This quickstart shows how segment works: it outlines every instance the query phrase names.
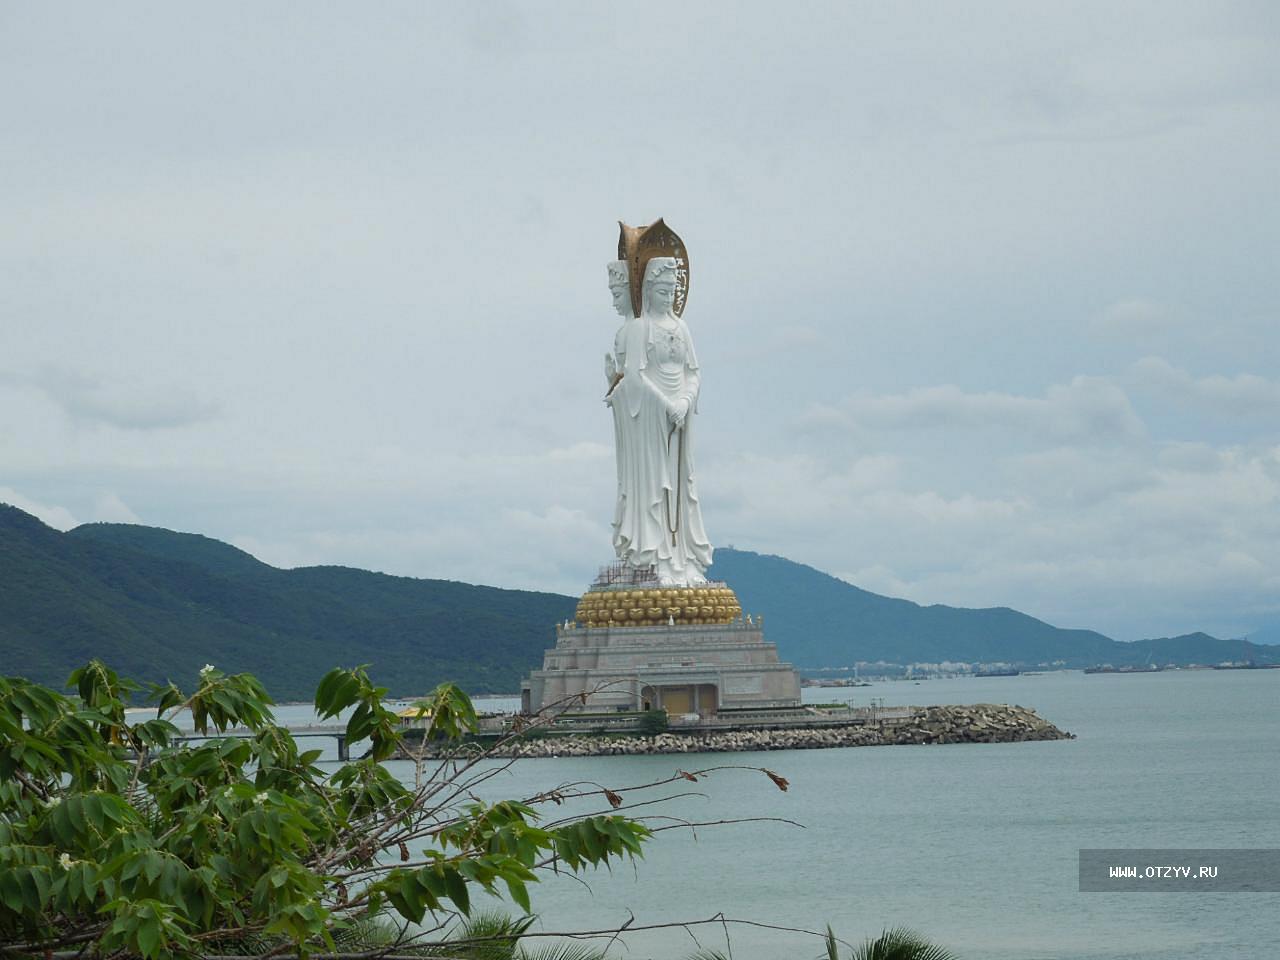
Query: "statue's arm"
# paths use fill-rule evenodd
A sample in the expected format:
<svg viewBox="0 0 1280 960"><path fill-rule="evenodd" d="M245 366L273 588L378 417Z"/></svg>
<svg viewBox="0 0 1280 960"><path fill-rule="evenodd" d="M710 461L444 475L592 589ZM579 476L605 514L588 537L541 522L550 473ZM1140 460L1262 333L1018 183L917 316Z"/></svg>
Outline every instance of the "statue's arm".
<svg viewBox="0 0 1280 960"><path fill-rule="evenodd" d="M684 328L683 332L687 345L685 365L685 388L684 397L688 402L685 415L696 412L698 399L700 391L700 368L697 361L692 338L687 326L681 321Z"/></svg>
<svg viewBox="0 0 1280 960"><path fill-rule="evenodd" d="M697 402L700 391L700 373L699 369L695 367L692 368L686 367L686 387L685 396L689 401L691 409L696 410Z"/></svg>
<svg viewBox="0 0 1280 960"><path fill-rule="evenodd" d="M615 336L613 353L605 353L605 377L607 386L605 399L605 403L611 405L614 390L622 378L625 367L625 324Z"/></svg>

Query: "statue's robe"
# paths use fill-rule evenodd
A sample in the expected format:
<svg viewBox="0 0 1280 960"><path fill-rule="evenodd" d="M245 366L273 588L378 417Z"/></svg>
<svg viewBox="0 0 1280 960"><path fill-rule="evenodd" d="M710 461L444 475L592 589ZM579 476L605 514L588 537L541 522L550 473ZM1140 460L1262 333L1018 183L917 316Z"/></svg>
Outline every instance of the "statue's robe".
<svg viewBox="0 0 1280 960"><path fill-rule="evenodd" d="M636 568L654 567L662 580L680 585L701 582L712 560L712 548L704 530L695 479L692 428L700 384L698 364L687 325L679 317L669 332L647 317L629 319L615 337L615 351L623 376L611 394L615 431L618 488L612 540L619 559ZM681 399L689 400L689 408L681 427L673 429L668 413Z"/></svg>

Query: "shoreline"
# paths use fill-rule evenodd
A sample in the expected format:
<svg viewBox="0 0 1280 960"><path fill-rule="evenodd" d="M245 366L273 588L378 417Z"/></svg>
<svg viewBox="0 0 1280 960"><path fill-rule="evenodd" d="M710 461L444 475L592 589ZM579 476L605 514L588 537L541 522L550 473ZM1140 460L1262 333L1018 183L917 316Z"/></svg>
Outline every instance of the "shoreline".
<svg viewBox="0 0 1280 960"><path fill-rule="evenodd" d="M711 731L669 731L654 735L552 734L513 740L490 755L502 758L543 758L733 752L877 746L967 743L1001 743L1076 739L1074 735L1057 727L1028 708L999 704L979 704L966 706L936 706L915 708L912 717L892 722L763 729L746 729ZM395 758L412 760L418 744L404 744ZM423 758L436 758L442 752L430 746Z"/></svg>

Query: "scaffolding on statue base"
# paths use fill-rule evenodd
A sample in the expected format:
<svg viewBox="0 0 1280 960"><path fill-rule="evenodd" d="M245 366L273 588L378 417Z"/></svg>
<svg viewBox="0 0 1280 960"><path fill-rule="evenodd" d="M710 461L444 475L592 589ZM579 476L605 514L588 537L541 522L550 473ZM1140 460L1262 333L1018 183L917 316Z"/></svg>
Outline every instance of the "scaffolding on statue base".
<svg viewBox="0 0 1280 960"><path fill-rule="evenodd" d="M648 588L660 586L655 567L636 567L620 561L600 568L591 589L603 588L634 587Z"/></svg>
<svg viewBox="0 0 1280 960"><path fill-rule="evenodd" d="M707 580L691 587L675 588L663 585L659 579L655 567L636 567L620 561L600 567L596 578L587 593L604 590L647 589L695 589L725 588L728 584L719 580Z"/></svg>

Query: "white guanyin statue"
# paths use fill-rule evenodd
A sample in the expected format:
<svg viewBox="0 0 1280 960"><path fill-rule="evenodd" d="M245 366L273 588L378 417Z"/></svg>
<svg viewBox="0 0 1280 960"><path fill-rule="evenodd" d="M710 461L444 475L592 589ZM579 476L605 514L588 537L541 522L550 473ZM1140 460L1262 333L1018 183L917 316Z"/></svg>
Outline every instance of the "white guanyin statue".
<svg viewBox="0 0 1280 960"><path fill-rule="evenodd" d="M618 559L636 572L650 571L664 587L703 584L714 554L703 527L694 471L692 426L700 388L700 372L690 331L681 316L688 288L688 258L678 237L660 220L646 228L623 227L618 260L609 264L608 271L615 308L626 320L615 336L613 354L606 354L607 402L613 412L617 473L617 500L613 526L613 543Z"/></svg>

